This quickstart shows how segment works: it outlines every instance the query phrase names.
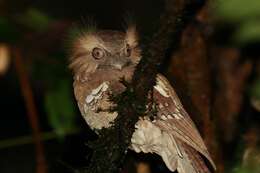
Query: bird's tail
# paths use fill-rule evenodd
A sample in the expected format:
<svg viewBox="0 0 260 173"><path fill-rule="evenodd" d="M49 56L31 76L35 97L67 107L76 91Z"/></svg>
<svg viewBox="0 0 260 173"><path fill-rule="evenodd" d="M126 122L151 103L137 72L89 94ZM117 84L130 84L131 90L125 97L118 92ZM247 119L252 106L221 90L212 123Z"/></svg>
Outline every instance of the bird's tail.
<svg viewBox="0 0 260 173"><path fill-rule="evenodd" d="M184 157L179 159L177 169L179 173L192 173L190 172L199 173L210 173L210 171L206 164L205 163L201 155L194 149L188 145L184 143L182 143L180 144L182 149L183 155ZM186 163L183 163L183 160L188 160L184 162ZM192 171L188 170L191 169L192 169ZM186 169L187 168L189 169Z"/></svg>
<svg viewBox="0 0 260 173"><path fill-rule="evenodd" d="M201 155L194 149L190 146L186 144L181 142L177 142L178 148L177 147L178 151L179 149L178 154L176 159L176 149L175 151L171 150L175 153L170 153L171 149L168 148L167 151L169 152L164 152L164 154L160 153L160 154L166 165L171 171L175 171L177 168L178 173L211 173L209 169L206 165Z"/></svg>

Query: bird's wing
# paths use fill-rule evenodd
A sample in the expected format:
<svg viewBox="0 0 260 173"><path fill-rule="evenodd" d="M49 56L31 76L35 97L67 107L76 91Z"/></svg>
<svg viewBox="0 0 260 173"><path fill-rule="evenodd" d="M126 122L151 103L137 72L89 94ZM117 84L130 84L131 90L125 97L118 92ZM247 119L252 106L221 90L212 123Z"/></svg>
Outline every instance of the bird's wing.
<svg viewBox="0 0 260 173"><path fill-rule="evenodd" d="M173 136L173 140L177 141L176 148L177 148L177 152L180 157L183 157L183 154L187 153L187 151L192 151L193 154L194 152L192 149L194 149L206 157L210 162L214 168L216 168L214 163L210 156L204 143L200 135L193 122L183 107L177 95L166 78L161 75L157 75L157 84L154 88L153 96L157 103L158 112L157 119L152 122L162 130ZM184 152L184 147L186 149ZM187 149L190 147L191 149Z"/></svg>

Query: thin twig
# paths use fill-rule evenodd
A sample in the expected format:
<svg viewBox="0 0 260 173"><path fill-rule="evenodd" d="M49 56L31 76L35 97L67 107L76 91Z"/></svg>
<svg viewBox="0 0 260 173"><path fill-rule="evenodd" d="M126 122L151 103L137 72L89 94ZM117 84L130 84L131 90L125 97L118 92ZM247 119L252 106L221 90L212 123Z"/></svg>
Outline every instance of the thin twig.
<svg viewBox="0 0 260 173"><path fill-rule="evenodd" d="M38 173L47 173L47 168L45 159L44 152L43 144L41 143L40 134L41 134L38 121L38 115L32 89L30 85L28 74L24 65L20 49L18 48L13 48L14 62L17 73L19 80L22 94L23 94L25 104L27 111L28 118L32 129L32 132L34 140L36 153L37 166L36 171Z"/></svg>
<svg viewBox="0 0 260 173"><path fill-rule="evenodd" d="M25 135L27 136L22 136L8 139L0 140L0 150L3 149L25 145L30 144L34 142L34 140L33 136L29 135ZM60 136L54 131L50 131L48 132L42 132L40 137L41 141L45 141L55 139L56 139ZM80 129L69 129L71 130L67 130L65 133L66 136L70 135L74 135L80 132Z"/></svg>

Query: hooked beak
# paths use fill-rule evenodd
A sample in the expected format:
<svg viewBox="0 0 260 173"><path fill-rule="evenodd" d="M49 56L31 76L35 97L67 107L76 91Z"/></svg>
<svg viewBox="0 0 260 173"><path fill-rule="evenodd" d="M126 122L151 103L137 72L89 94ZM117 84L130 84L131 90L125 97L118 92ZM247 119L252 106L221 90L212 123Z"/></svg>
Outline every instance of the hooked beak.
<svg viewBox="0 0 260 173"><path fill-rule="evenodd" d="M115 63L112 63L112 65L115 69L120 70L121 70L125 67L129 66L131 63L131 61L129 59L122 57L120 58L115 59L115 61L112 61Z"/></svg>
<svg viewBox="0 0 260 173"><path fill-rule="evenodd" d="M114 65L115 69L122 70L123 66L122 64L116 64Z"/></svg>

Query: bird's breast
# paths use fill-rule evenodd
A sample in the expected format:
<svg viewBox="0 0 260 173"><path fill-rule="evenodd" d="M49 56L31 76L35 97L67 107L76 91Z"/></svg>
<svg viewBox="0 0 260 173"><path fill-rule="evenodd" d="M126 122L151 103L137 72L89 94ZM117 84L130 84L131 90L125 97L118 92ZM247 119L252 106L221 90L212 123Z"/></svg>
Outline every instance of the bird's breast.
<svg viewBox="0 0 260 173"><path fill-rule="evenodd" d="M112 93L112 86L114 85L113 82L109 81L105 81L97 85L91 89L83 93L82 92L83 96L78 101L81 112L82 115L87 123L91 128L92 129L96 129L98 130L102 128L107 128L111 126L113 122L117 115L117 112L112 112L113 105L114 106L115 106L113 102L109 98Z"/></svg>

